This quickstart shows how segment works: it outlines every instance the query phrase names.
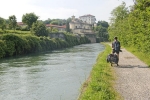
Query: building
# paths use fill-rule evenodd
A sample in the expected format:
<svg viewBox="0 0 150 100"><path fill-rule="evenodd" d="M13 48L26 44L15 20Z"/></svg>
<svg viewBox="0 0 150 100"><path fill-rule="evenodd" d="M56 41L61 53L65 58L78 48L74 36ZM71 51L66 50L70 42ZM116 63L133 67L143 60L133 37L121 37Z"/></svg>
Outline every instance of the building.
<svg viewBox="0 0 150 100"><path fill-rule="evenodd" d="M96 23L96 19L95 16L88 14L86 15L80 16L79 19L86 23L91 24L95 24Z"/></svg>
<svg viewBox="0 0 150 100"><path fill-rule="evenodd" d="M66 31L66 25L60 26L58 25L46 24L46 27L49 28L56 28L59 32L63 32Z"/></svg>
<svg viewBox="0 0 150 100"><path fill-rule="evenodd" d="M17 22L17 25L21 27L26 27L27 25L22 22Z"/></svg>
<svg viewBox="0 0 150 100"><path fill-rule="evenodd" d="M69 24L71 31L72 29L73 34L79 35L82 36L87 36L91 41L92 42L96 42L96 36L93 30L94 24L95 23L94 20L92 20L88 21L90 22L82 20L80 19L84 16L81 17L81 15L79 19L77 18L74 17L76 16L72 16L72 20ZM93 18L93 17L91 14L90 16ZM91 22L89 21L93 21ZM95 19L95 16L94 17Z"/></svg>

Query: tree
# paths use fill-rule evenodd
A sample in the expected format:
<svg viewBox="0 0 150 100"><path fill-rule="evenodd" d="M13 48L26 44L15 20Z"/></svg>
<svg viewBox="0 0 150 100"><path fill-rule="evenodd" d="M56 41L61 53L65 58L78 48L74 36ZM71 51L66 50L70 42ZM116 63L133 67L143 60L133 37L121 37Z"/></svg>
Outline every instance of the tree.
<svg viewBox="0 0 150 100"><path fill-rule="evenodd" d="M98 27L94 27L94 32L95 30L97 37L100 37L102 39L104 39L100 41L106 40L107 41L109 36L108 35L108 29L109 25L108 22L104 21L98 21L97 26Z"/></svg>
<svg viewBox="0 0 150 100"><path fill-rule="evenodd" d="M5 19L4 19L0 17L0 27L3 31L6 27Z"/></svg>
<svg viewBox="0 0 150 100"><path fill-rule="evenodd" d="M37 21L37 20L39 17L33 13L26 13L26 14L22 16L22 22L28 25L29 28L31 28L32 24Z"/></svg>
<svg viewBox="0 0 150 100"><path fill-rule="evenodd" d="M101 25L102 26L106 28L110 27L109 26L108 22L104 21L98 21L97 26Z"/></svg>
<svg viewBox="0 0 150 100"><path fill-rule="evenodd" d="M96 32L98 37L103 37L106 36L104 35L108 33L107 30L108 29L100 25L96 27L95 26L95 30Z"/></svg>
<svg viewBox="0 0 150 100"><path fill-rule="evenodd" d="M58 21L53 21L49 24L55 25L58 25Z"/></svg>
<svg viewBox="0 0 150 100"><path fill-rule="evenodd" d="M45 25L41 22L40 22L36 21L38 22L33 23L31 30L31 32L37 36L48 36L48 32Z"/></svg>
<svg viewBox="0 0 150 100"><path fill-rule="evenodd" d="M111 24L119 21L122 20L128 16L129 11L127 7L126 8L126 3L124 2L122 2L122 4L114 9L113 11L112 9L111 16L113 17L110 18L111 22Z"/></svg>
<svg viewBox="0 0 150 100"><path fill-rule="evenodd" d="M69 32L71 31L69 23L73 20L70 18L68 18L66 22L66 31Z"/></svg>
<svg viewBox="0 0 150 100"><path fill-rule="evenodd" d="M50 24L52 20L49 18L43 22L45 23L43 24Z"/></svg>
<svg viewBox="0 0 150 100"><path fill-rule="evenodd" d="M0 17L0 26L4 23L4 19Z"/></svg>
<svg viewBox="0 0 150 100"><path fill-rule="evenodd" d="M9 16L9 25L11 29L12 27L15 31L17 24L17 20L15 15L11 15L13 16Z"/></svg>
<svg viewBox="0 0 150 100"><path fill-rule="evenodd" d="M108 22L104 21L98 21L97 26L101 25L102 26L106 28L110 27L109 26Z"/></svg>

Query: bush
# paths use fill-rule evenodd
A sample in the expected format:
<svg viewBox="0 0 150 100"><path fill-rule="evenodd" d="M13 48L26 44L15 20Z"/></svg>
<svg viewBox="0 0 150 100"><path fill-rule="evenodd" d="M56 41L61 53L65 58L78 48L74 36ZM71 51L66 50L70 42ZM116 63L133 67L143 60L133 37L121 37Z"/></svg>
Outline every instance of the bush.
<svg viewBox="0 0 150 100"><path fill-rule="evenodd" d="M68 33L64 33L65 37L65 40L60 39L58 38L54 38L52 39L49 37L42 36L38 37L32 34L18 34L10 33L6 33L2 35L1 34L0 41L0 49L1 55L0 53L0 58L13 56L16 55L20 55L32 53L36 52L47 51L69 47L77 45L84 43L89 43L89 41L86 37L82 37L78 40L76 36L73 35Z"/></svg>
<svg viewBox="0 0 150 100"><path fill-rule="evenodd" d="M0 40L0 58L3 58L5 56L6 52L6 45L4 41Z"/></svg>
<svg viewBox="0 0 150 100"><path fill-rule="evenodd" d="M29 27L28 26L24 26L19 29L22 31L30 31Z"/></svg>
<svg viewBox="0 0 150 100"><path fill-rule="evenodd" d="M37 36L48 36L48 30L47 30L45 25L41 22L36 21L38 22L33 23L31 30L32 33Z"/></svg>

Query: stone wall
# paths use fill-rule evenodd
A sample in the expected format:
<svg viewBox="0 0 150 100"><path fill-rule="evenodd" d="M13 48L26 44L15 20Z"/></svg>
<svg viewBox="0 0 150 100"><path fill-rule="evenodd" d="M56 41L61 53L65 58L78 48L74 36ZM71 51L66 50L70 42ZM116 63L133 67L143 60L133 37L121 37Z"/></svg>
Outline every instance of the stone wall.
<svg viewBox="0 0 150 100"><path fill-rule="evenodd" d="M91 42L92 43L96 43L96 35L94 34L85 34L85 35Z"/></svg>
<svg viewBox="0 0 150 100"><path fill-rule="evenodd" d="M96 35L94 34L75 34L79 41L80 38L78 37L85 36L92 42L90 43L96 43ZM48 35L52 38L59 38L65 40L65 36L64 33L51 33Z"/></svg>
<svg viewBox="0 0 150 100"><path fill-rule="evenodd" d="M65 40L65 36L64 33L51 33L48 35L52 38L59 38Z"/></svg>

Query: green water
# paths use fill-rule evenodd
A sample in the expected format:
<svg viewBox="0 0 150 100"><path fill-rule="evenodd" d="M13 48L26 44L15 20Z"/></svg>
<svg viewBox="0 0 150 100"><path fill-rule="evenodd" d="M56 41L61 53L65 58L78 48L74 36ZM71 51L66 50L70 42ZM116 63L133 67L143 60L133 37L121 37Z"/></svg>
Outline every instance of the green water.
<svg viewBox="0 0 150 100"><path fill-rule="evenodd" d="M75 100L77 99L80 92L80 88L82 84L87 78L88 77L93 66L99 53L104 50L104 46L98 43L94 43L96 44L88 44L76 46L72 48L69 48L61 50L57 50L52 52L39 54L29 55L27 56L4 59L0 61L0 100Z"/></svg>

